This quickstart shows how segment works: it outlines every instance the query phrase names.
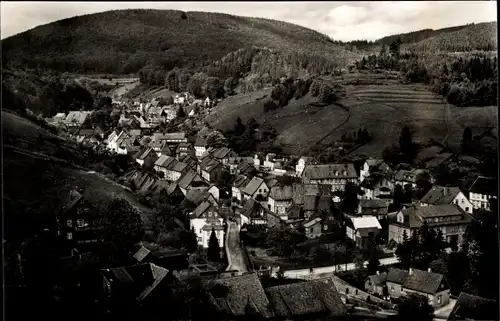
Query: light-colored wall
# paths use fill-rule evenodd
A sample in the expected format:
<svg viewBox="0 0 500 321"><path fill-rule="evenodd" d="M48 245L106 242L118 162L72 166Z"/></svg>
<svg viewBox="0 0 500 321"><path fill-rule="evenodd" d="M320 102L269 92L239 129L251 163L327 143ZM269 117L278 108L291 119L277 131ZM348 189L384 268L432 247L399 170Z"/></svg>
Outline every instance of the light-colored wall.
<svg viewBox="0 0 500 321"><path fill-rule="evenodd" d="M448 304L449 303L450 295L450 291L446 290L439 292L434 295L421 292L409 289L403 287L401 293L401 294L406 296L412 293L418 294L427 297L429 304L430 305L435 309L437 309ZM441 301L439 304L438 300L438 296L441 296Z"/></svg>
<svg viewBox="0 0 500 321"><path fill-rule="evenodd" d="M386 283L388 290L389 296L392 297L397 298L402 296L402 285L397 284L392 282L386 282Z"/></svg>
<svg viewBox="0 0 500 321"><path fill-rule="evenodd" d="M202 230L203 226L207 223L205 218L197 218L195 219L191 219L190 222L190 228L194 227L195 234L197 235L197 240L199 245L201 245L205 248L209 247L208 246L208 243L211 232L211 230L209 231L204 231ZM216 231L216 234L218 237L219 243L221 248L223 246L224 234L223 230L222 232L222 237L221 239L217 233L220 231ZM220 218L219 217L219 221L222 226L223 220L224 219Z"/></svg>
<svg viewBox="0 0 500 321"><path fill-rule="evenodd" d="M483 208L487 210L490 210L489 200L492 198L496 198L495 196L480 194L471 192L469 196L470 197L470 201L474 207L474 209L478 209Z"/></svg>
<svg viewBox="0 0 500 321"><path fill-rule="evenodd" d="M315 238L320 236L322 232L322 224L323 223L319 222L310 227L306 228L305 229L305 233L308 238Z"/></svg>

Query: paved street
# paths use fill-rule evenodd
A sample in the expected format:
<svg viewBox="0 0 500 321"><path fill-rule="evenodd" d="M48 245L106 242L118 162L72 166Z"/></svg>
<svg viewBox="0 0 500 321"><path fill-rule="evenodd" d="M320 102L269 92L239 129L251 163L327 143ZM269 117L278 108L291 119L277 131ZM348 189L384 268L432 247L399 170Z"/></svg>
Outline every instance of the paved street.
<svg viewBox="0 0 500 321"><path fill-rule="evenodd" d="M335 272L335 266L329 266L323 267L314 268L312 274L309 269L291 270L284 272L284 276L290 278L301 278L320 277L324 277L329 275ZM380 265L390 265L398 263L398 258L394 257L390 257L388 258L380 259ZM347 270L354 270L356 267L354 263L348 263L347 266ZM343 272L346 268L346 264L336 266L340 266ZM273 271L273 276L276 276L276 271ZM365 261L365 267L368 263L368 261Z"/></svg>
<svg viewBox="0 0 500 321"><path fill-rule="evenodd" d="M242 273L246 272L248 271L245 262L244 255L243 251L241 247L239 233L239 225L235 222L229 222L227 231L226 240L226 251L228 259L228 266L225 271L233 270L237 270Z"/></svg>

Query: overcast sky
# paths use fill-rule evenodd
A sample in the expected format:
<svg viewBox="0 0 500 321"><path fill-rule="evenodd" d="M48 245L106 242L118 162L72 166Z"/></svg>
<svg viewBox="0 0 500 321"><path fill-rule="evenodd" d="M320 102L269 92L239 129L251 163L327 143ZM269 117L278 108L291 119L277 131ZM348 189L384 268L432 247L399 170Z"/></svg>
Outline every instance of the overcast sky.
<svg viewBox="0 0 500 321"><path fill-rule="evenodd" d="M469 23L496 21L496 1L465 1L382 2L245 2L23 2L1 1L1 39L5 38L43 24L74 16L117 9L143 8L162 9L175 9L187 11L204 11L219 12L247 16L269 18L290 22L313 29L328 35L334 39L344 41L360 39L374 40L392 34L414 31L426 28L435 29Z"/></svg>

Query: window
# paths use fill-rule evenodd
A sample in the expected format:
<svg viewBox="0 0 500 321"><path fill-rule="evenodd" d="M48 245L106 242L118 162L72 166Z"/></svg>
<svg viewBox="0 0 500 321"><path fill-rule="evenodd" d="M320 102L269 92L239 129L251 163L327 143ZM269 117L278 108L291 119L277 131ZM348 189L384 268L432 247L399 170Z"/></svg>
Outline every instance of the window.
<svg viewBox="0 0 500 321"><path fill-rule="evenodd" d="M392 290L390 291L394 291L394 286L392 284L390 289Z"/></svg>
<svg viewBox="0 0 500 321"><path fill-rule="evenodd" d="M67 233L67 238L68 240L72 240L72 233L70 232Z"/></svg>
<svg viewBox="0 0 500 321"><path fill-rule="evenodd" d="M324 228L325 231L328 230L328 227L325 223Z"/></svg>
<svg viewBox="0 0 500 321"><path fill-rule="evenodd" d="M314 229L311 227L310 229L310 233L313 233Z"/></svg>
<svg viewBox="0 0 500 321"><path fill-rule="evenodd" d="M464 199L461 199L461 203L463 204L464 203Z"/></svg>
<svg viewBox="0 0 500 321"><path fill-rule="evenodd" d="M437 300L439 305L440 303L441 305L441 295L438 295Z"/></svg>
<svg viewBox="0 0 500 321"><path fill-rule="evenodd" d="M81 228L85 226L85 223L83 219L77 219L77 227Z"/></svg>
<svg viewBox="0 0 500 321"><path fill-rule="evenodd" d="M469 211L469 207L466 207L465 210L467 213Z"/></svg>
<svg viewBox="0 0 500 321"><path fill-rule="evenodd" d="M67 227L71 228L72 226L72 220L67 220Z"/></svg>
<svg viewBox="0 0 500 321"><path fill-rule="evenodd" d="M259 193L262 193L262 189L259 189Z"/></svg>

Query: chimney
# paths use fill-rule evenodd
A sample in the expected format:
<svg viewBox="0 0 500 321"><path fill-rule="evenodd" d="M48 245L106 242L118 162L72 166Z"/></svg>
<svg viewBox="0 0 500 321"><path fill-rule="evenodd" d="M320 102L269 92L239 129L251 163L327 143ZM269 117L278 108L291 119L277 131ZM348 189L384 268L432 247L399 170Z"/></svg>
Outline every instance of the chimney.
<svg viewBox="0 0 500 321"><path fill-rule="evenodd" d="M409 271L409 275L412 275L413 271L413 270L410 266Z"/></svg>
<svg viewBox="0 0 500 321"><path fill-rule="evenodd" d="M376 271L376 275L379 275L379 271Z"/></svg>
<svg viewBox="0 0 500 321"><path fill-rule="evenodd" d="M443 194L446 195L447 195L447 187L444 187L443 190Z"/></svg>
<svg viewBox="0 0 500 321"><path fill-rule="evenodd" d="M429 274L430 273L432 272L430 266L428 269Z"/></svg>

